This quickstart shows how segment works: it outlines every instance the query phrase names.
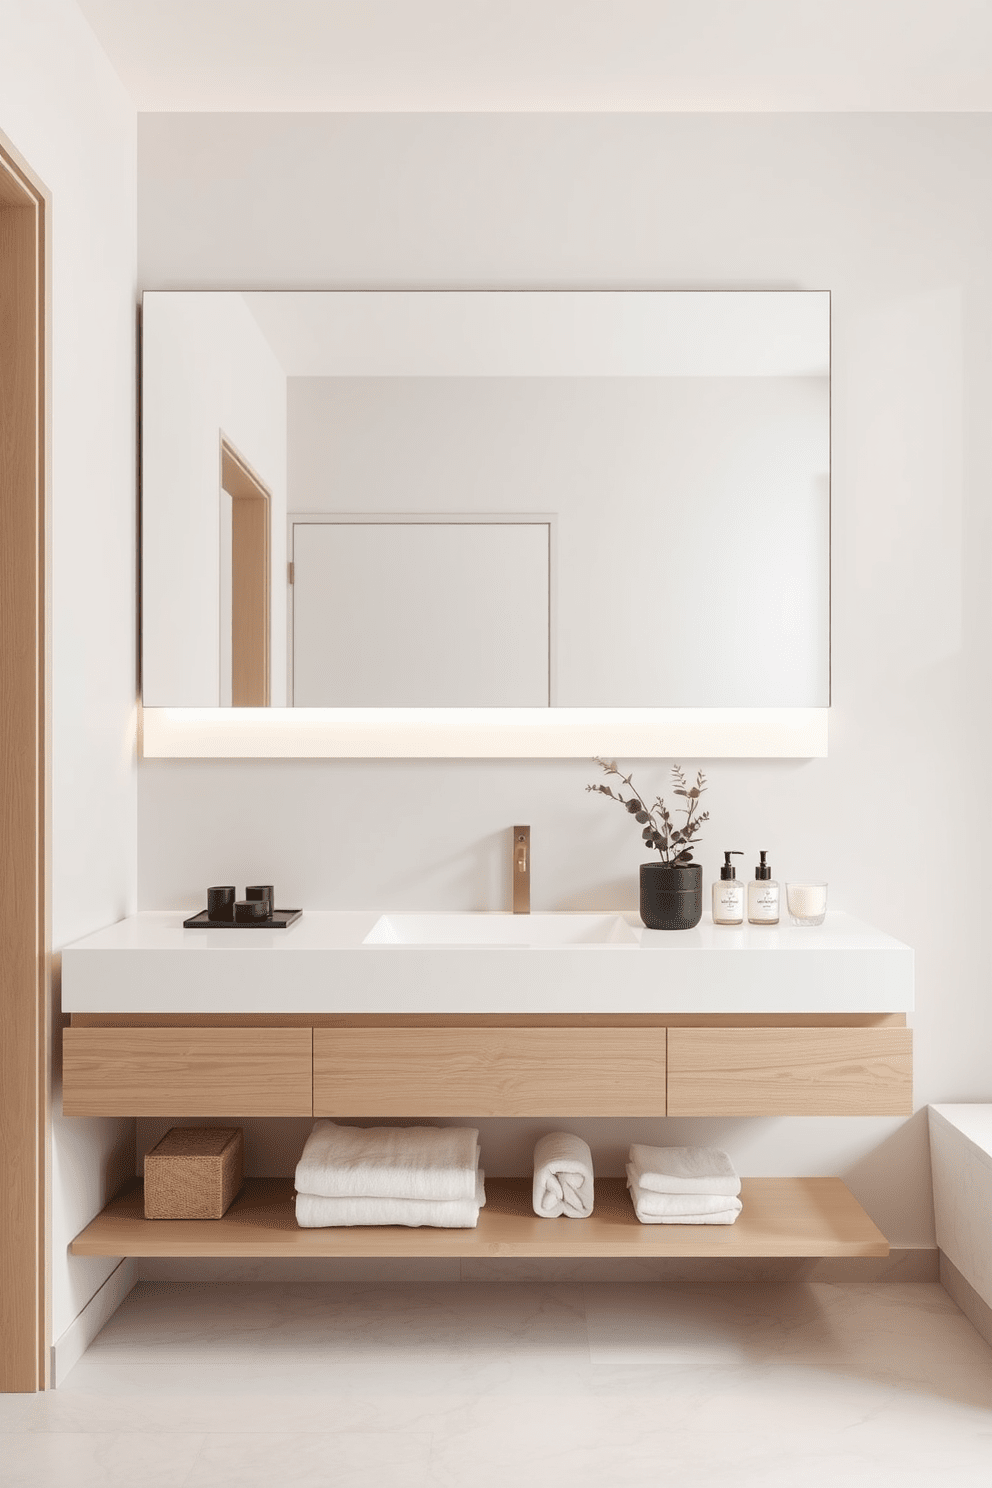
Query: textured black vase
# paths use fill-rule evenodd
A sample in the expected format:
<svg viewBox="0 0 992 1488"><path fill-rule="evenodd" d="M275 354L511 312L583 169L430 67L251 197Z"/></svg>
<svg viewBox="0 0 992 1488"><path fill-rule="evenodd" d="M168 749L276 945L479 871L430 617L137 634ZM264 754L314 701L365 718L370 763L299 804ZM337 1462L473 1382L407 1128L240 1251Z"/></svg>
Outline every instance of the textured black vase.
<svg viewBox="0 0 992 1488"><path fill-rule="evenodd" d="M702 913L702 866L695 863L673 865L652 861L640 864L640 915L647 928L665 930L680 930L691 929L699 923Z"/></svg>

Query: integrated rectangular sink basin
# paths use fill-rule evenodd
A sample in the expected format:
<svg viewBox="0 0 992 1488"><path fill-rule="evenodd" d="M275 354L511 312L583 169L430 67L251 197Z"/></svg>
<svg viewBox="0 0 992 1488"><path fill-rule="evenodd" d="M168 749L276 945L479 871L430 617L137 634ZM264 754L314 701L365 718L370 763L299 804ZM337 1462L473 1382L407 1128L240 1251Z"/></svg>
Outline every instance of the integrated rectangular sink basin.
<svg viewBox="0 0 992 1488"><path fill-rule="evenodd" d="M390 913L381 915L363 941L365 946L388 947L436 947L532 948L582 945L637 946L640 938L619 914L525 914L452 912L425 913Z"/></svg>

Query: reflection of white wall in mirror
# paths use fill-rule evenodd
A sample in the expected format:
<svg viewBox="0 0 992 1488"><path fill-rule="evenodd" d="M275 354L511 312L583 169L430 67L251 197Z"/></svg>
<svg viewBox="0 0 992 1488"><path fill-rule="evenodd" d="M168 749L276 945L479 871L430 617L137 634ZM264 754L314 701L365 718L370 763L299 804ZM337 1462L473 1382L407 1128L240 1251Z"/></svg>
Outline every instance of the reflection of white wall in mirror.
<svg viewBox="0 0 992 1488"><path fill-rule="evenodd" d="M142 660L143 700L147 706L218 705L222 700L219 490L222 434L265 482L272 496L271 567L273 596L285 593L286 376L240 294L146 294L143 304L143 327ZM271 697L274 704L286 704L286 610L281 601L271 604Z"/></svg>
<svg viewBox="0 0 992 1488"><path fill-rule="evenodd" d="M219 585L220 701L221 706L232 706L232 648L233 602L232 567L233 547L233 501L230 493L222 487L219 492L220 526Z"/></svg>
<svg viewBox="0 0 992 1488"><path fill-rule="evenodd" d="M826 377L422 378L291 378L289 382L289 484L294 511L321 511L333 491L350 511L542 512L554 507L556 515L554 703L564 707L826 706L828 699L829 451L828 382Z"/></svg>
<svg viewBox="0 0 992 1488"><path fill-rule="evenodd" d="M302 707L547 707L549 700L549 523L330 520L292 521L293 563L293 702Z"/></svg>

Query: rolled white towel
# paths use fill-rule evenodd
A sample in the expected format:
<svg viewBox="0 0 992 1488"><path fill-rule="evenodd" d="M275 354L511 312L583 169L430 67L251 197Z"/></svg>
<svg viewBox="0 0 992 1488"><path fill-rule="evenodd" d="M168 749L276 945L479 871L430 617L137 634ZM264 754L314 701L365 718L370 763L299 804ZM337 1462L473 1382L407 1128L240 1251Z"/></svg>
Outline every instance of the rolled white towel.
<svg viewBox="0 0 992 1488"><path fill-rule="evenodd" d="M632 1168L640 1189L666 1194L700 1194L736 1197L740 1193L741 1181L728 1154L721 1149L701 1147L663 1148L633 1143L630 1148L628 1174Z"/></svg>
<svg viewBox="0 0 992 1488"><path fill-rule="evenodd" d="M345 1127L325 1118L315 1121L294 1175L297 1193L327 1198L371 1198L474 1202L479 1154L478 1129L455 1127Z"/></svg>
<svg viewBox="0 0 992 1488"><path fill-rule="evenodd" d="M553 1218L563 1215L573 1218L588 1218L593 1208L594 1178L591 1152L587 1143L576 1135L565 1132L553 1132L541 1138L534 1149L533 1209L541 1217Z"/></svg>
<svg viewBox="0 0 992 1488"><path fill-rule="evenodd" d="M472 1200L417 1200L398 1198L355 1196L330 1198L301 1193L296 1195L296 1215L298 1226L308 1228L397 1225L412 1227L468 1228L477 1226L480 1207L485 1205L484 1172L479 1169L475 1175L476 1185Z"/></svg>
<svg viewBox="0 0 992 1488"><path fill-rule="evenodd" d="M733 1224L743 1207L739 1198L723 1195L681 1194L661 1194L641 1189L632 1176L632 1168L628 1166L628 1184L638 1220L646 1224Z"/></svg>

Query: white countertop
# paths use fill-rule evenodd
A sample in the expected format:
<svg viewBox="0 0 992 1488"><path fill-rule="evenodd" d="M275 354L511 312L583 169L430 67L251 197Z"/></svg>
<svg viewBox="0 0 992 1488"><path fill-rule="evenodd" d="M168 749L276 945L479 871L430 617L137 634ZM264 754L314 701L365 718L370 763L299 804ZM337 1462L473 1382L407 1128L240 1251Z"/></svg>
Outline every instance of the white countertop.
<svg viewBox="0 0 992 1488"><path fill-rule="evenodd" d="M382 911L308 911L287 930L183 930L189 911L142 912L77 941L62 951L62 1005L65 1012L116 1013L742 1013L900 1013L913 1009L913 950L894 938L846 914L832 911L821 927L717 927L707 914L693 931L646 931L633 910L622 916L635 932L631 944L578 944L558 946L390 946L362 944Z"/></svg>

